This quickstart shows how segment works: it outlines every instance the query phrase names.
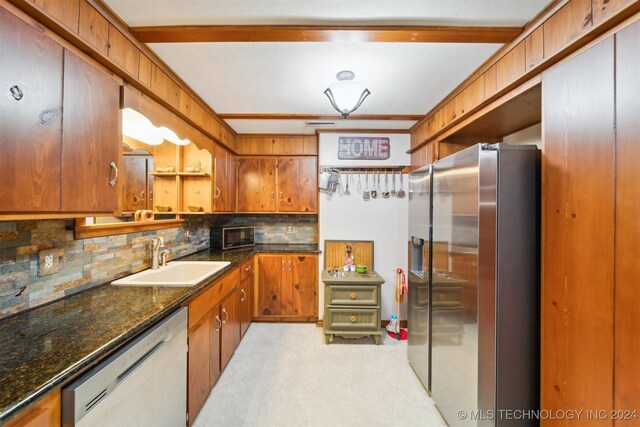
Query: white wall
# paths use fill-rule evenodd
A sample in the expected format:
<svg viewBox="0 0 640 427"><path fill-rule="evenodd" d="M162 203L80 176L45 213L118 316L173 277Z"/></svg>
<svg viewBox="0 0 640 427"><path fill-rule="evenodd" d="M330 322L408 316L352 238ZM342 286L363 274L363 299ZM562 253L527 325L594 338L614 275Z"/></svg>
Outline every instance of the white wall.
<svg viewBox="0 0 640 427"><path fill-rule="evenodd" d="M374 240L374 257L375 271L382 276L386 283L382 285L382 319L389 319L390 315L396 313L395 290L395 272L398 267L407 270L408 198L399 199L394 197L364 201L361 194L353 187L350 195L336 194L329 200L322 191L320 195L319 227L320 231L320 249L324 248L324 240ZM410 164L410 157L406 152L410 146L410 136L406 134L356 134L321 133L319 143L319 164L321 168L326 165L347 167L370 166L397 166ZM388 136L390 140L390 158L384 161L345 161L337 159L338 143L338 136ZM324 306L323 283L319 280L319 318L323 316L322 310ZM400 319L406 319L406 299L401 308ZM408 192L408 178L404 175L404 189ZM320 255L320 266L324 267L324 258ZM381 185L384 190L384 176L381 176ZM364 176L362 183L364 188Z"/></svg>
<svg viewBox="0 0 640 427"><path fill-rule="evenodd" d="M533 145L537 145L538 148L542 148L541 124L537 124L535 125L504 137L503 140L504 143L514 144Z"/></svg>

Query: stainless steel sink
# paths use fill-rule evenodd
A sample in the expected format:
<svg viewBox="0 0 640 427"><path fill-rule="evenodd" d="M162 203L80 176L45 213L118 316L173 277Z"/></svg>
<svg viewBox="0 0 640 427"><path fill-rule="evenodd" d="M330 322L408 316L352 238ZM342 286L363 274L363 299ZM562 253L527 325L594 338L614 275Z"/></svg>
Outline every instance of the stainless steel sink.
<svg viewBox="0 0 640 427"><path fill-rule="evenodd" d="M175 261L169 263L165 266L155 270L149 269L121 279L112 282L112 285L129 286L153 286L176 287L189 287L194 286L226 267L231 263L227 261Z"/></svg>

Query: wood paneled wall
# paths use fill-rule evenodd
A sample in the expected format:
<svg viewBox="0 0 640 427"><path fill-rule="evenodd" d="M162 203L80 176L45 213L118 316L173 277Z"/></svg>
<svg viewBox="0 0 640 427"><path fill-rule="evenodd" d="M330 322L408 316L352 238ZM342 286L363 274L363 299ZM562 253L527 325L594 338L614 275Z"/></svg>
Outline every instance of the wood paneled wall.
<svg viewBox="0 0 640 427"><path fill-rule="evenodd" d="M640 52L640 19L549 71L544 76L543 206L542 363L541 403L543 410L585 410L581 418L545 420L542 426L559 425L640 426L640 296L638 281L640 275L640 202Z"/></svg>
<svg viewBox="0 0 640 427"><path fill-rule="evenodd" d="M526 26L522 35L503 47L430 111L411 130L411 152L417 150L426 143L437 140L440 135L471 115L517 86L538 75L565 57L574 52L628 17L640 10L640 2L636 0L557 0L552 3ZM481 136L505 136L498 134L489 134Z"/></svg>

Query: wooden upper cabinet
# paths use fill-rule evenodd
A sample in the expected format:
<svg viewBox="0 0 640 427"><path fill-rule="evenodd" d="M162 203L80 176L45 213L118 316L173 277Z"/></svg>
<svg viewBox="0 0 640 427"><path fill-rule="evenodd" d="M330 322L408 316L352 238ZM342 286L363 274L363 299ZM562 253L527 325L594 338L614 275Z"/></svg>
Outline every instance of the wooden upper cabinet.
<svg viewBox="0 0 640 427"><path fill-rule="evenodd" d="M278 195L277 212L317 212L317 159L314 157L288 157L288 158L278 158Z"/></svg>
<svg viewBox="0 0 640 427"><path fill-rule="evenodd" d="M543 77L544 92L543 109L544 136L542 173L544 177L542 196L543 218L542 243L542 320L541 409L548 410L596 407L609 413L613 409L614 317L614 193L615 186L614 55L613 36L548 70ZM584 425L576 419L573 424L562 422L557 425ZM597 425L612 425L611 419L606 419ZM633 143L637 148L637 127ZM548 419L542 425L556 425ZM637 384L634 380L634 392L637 396ZM637 253L635 241L631 249ZM634 102L637 117L637 97Z"/></svg>
<svg viewBox="0 0 640 427"><path fill-rule="evenodd" d="M151 70L151 90L167 102L170 98L171 92L170 90L171 86L169 77L159 67L152 63Z"/></svg>
<svg viewBox="0 0 640 427"><path fill-rule="evenodd" d="M525 42L520 42L496 63L496 88L498 92L515 81L519 77L523 75L525 71Z"/></svg>
<svg viewBox="0 0 640 427"><path fill-rule="evenodd" d="M121 133L119 104L120 94L119 84L114 78L65 49L64 56L64 73L63 128L62 134L63 148L62 157L61 210L76 212L114 212L118 206L118 185L110 185L117 173L121 156Z"/></svg>
<svg viewBox="0 0 640 427"><path fill-rule="evenodd" d="M640 240L640 202L640 146L638 139L640 132L640 81L638 77L640 70L640 20L616 33L616 121L615 246L615 324L614 409L640 408L640 393L637 388L640 383L640 342L637 338L640 334L640 292L638 292L638 277L640 277L640 266L637 245ZM630 426L637 424L637 420L621 420L615 425Z"/></svg>
<svg viewBox="0 0 640 427"><path fill-rule="evenodd" d="M152 205L147 203L149 195L148 184L148 173L153 171L152 161L154 160L152 156L128 155L123 157L123 174L121 178L123 181L123 202L122 211L134 211L144 209L153 209Z"/></svg>
<svg viewBox="0 0 640 427"><path fill-rule="evenodd" d="M136 46L118 30L111 25L108 33L109 45L108 55L111 60L123 68L126 72L138 78L139 64L139 59L140 53Z"/></svg>
<svg viewBox="0 0 640 427"><path fill-rule="evenodd" d="M213 196L214 198L214 210L217 212L231 212L235 211L236 204L235 191L236 169L236 161L235 156L219 145L215 145L215 187Z"/></svg>
<svg viewBox="0 0 640 427"><path fill-rule="evenodd" d="M543 34L544 28L540 26L525 38L525 69L528 70L540 63L544 58L544 39Z"/></svg>
<svg viewBox="0 0 640 427"><path fill-rule="evenodd" d="M620 9L638 0L592 0L593 20L594 25L596 25L610 16L616 13Z"/></svg>
<svg viewBox="0 0 640 427"><path fill-rule="evenodd" d="M191 119L193 119L193 106L194 102L190 95L183 90L180 90L179 103L179 109L182 114Z"/></svg>
<svg viewBox="0 0 640 427"><path fill-rule="evenodd" d="M275 212L276 208L276 199L275 195L276 187L276 159L270 158L247 157L238 159L238 181L237 179L238 209L239 212Z"/></svg>
<svg viewBox="0 0 640 427"><path fill-rule="evenodd" d="M559 49L567 44L592 25L592 0L570 0L569 2L543 23L544 53L545 57L549 57Z"/></svg>
<svg viewBox="0 0 640 427"><path fill-rule="evenodd" d="M81 0L79 18L79 35L97 51L105 55L108 55L109 35L109 29L110 25L106 19L85 0Z"/></svg>
<svg viewBox="0 0 640 427"><path fill-rule="evenodd" d="M474 108L482 103L484 99L484 75L481 75L462 91L460 95L459 94L458 108L461 114L466 114Z"/></svg>
<svg viewBox="0 0 640 427"><path fill-rule="evenodd" d="M497 90L496 79L496 64L494 64L485 71L484 76L484 98L487 99L491 97L496 94Z"/></svg>
<svg viewBox="0 0 640 427"><path fill-rule="evenodd" d="M318 138L315 136L307 136L303 137L303 154L308 155L317 155L318 153Z"/></svg>
<svg viewBox="0 0 640 427"><path fill-rule="evenodd" d="M281 149L276 153L287 155L296 155L304 153L304 138L301 136L286 136L281 138ZM274 153L276 152L274 149Z"/></svg>
<svg viewBox="0 0 640 427"><path fill-rule="evenodd" d="M152 78L152 70L153 64L151 60L147 56L140 52L139 57L139 64L138 77L141 82L149 88L151 88Z"/></svg>
<svg viewBox="0 0 640 427"><path fill-rule="evenodd" d="M35 5L39 7L43 11L76 33L78 33L79 19L80 0L34 0Z"/></svg>
<svg viewBox="0 0 640 427"><path fill-rule="evenodd" d="M0 171L0 212L33 211L57 211L60 207L60 167L62 120L62 96L63 48L45 35L10 13L5 8L0 8L0 51L5 56L0 69L0 152L2 157Z"/></svg>

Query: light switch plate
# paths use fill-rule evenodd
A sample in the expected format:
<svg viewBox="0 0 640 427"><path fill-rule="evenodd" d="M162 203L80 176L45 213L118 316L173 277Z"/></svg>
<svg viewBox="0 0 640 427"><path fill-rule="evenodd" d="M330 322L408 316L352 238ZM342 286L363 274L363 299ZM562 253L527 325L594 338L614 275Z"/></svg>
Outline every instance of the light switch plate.
<svg viewBox="0 0 640 427"><path fill-rule="evenodd" d="M43 250L38 253L38 275L43 276L50 275L59 272L59 260L61 249L49 249L47 250Z"/></svg>

